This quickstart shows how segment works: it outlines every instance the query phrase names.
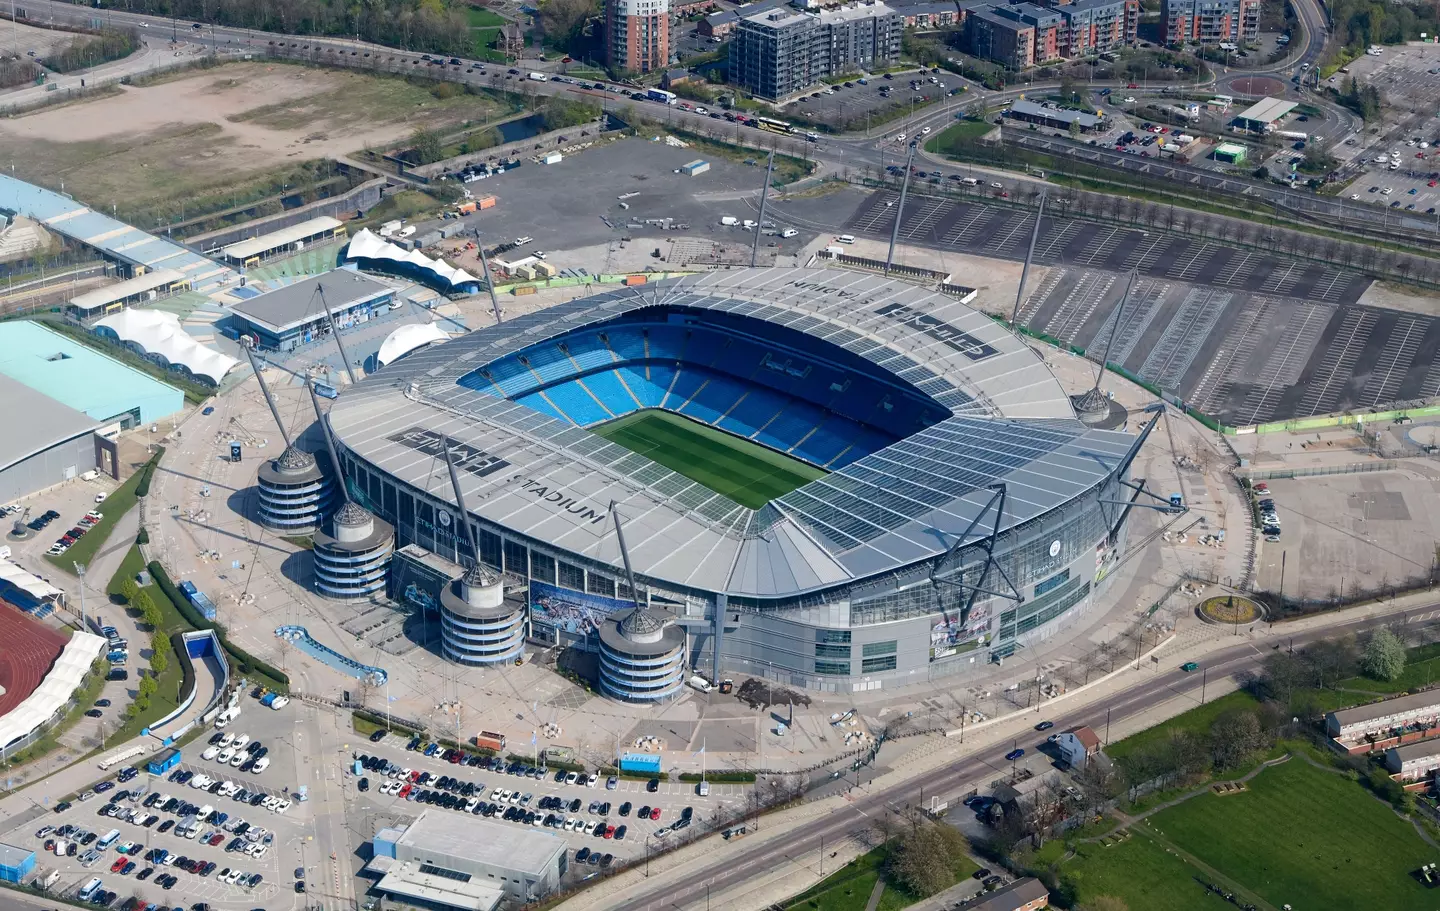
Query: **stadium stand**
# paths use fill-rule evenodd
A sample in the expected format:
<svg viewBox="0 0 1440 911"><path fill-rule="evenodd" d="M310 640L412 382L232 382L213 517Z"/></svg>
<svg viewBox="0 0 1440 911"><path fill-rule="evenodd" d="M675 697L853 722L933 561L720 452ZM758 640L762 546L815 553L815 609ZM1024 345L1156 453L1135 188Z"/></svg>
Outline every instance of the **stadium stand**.
<svg viewBox="0 0 1440 911"><path fill-rule="evenodd" d="M461 379L464 386L511 400L558 420L586 427L646 408L660 408L684 415L822 467L838 468L948 417L947 413L868 368L868 362L839 364L827 361L816 342L783 327L766 326L787 338L756 338L754 322L740 324L721 314L712 325L650 321L633 313L630 318L588 327L530 346Z"/></svg>

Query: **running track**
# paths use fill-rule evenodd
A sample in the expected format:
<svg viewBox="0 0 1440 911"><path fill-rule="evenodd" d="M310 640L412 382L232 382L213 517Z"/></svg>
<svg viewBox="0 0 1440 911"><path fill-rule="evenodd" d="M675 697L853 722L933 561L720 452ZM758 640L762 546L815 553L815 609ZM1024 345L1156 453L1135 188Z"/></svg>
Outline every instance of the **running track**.
<svg viewBox="0 0 1440 911"><path fill-rule="evenodd" d="M0 696L0 716L9 713L36 689L62 651L66 641L62 636L28 617L16 608L4 601L0 601L0 642L5 644L0 651L0 685L6 690Z"/></svg>

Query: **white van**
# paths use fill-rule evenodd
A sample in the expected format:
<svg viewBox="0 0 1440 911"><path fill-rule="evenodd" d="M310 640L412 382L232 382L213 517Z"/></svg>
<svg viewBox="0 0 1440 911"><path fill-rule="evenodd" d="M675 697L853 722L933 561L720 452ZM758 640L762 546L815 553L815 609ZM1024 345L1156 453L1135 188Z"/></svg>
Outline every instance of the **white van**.
<svg viewBox="0 0 1440 911"><path fill-rule="evenodd" d="M83 901L89 902L100 889L102 884L101 878L95 877L86 883L77 894L77 897Z"/></svg>
<svg viewBox="0 0 1440 911"><path fill-rule="evenodd" d="M841 234L836 239L838 243L845 244L854 244L856 239L853 235L846 234Z"/></svg>
<svg viewBox="0 0 1440 911"><path fill-rule="evenodd" d="M529 80L539 82L544 82L548 81L548 77L546 74L538 72L531 72L527 75Z"/></svg>

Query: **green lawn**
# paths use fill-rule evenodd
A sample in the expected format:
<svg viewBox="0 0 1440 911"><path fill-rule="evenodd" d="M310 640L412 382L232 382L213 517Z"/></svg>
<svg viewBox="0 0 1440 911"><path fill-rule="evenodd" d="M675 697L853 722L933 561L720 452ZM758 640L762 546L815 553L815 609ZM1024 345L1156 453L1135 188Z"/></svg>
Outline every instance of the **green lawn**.
<svg viewBox="0 0 1440 911"><path fill-rule="evenodd" d="M862 855L816 885L782 905L785 911L864 911L869 897L876 883L881 877L888 850L887 845L881 845ZM892 885L887 884L877 906L877 911L900 911L922 899ZM955 878L957 882L971 876L979 868L968 856L960 858L956 865Z"/></svg>
<svg viewBox="0 0 1440 911"><path fill-rule="evenodd" d="M936 154L951 154L956 144L973 142L996 128L989 122L974 120L960 120L953 123L940 133L929 140L925 146L926 151Z"/></svg>
<svg viewBox="0 0 1440 911"><path fill-rule="evenodd" d="M172 654L164 672L155 679L158 687L145 710L123 721L119 729L110 733L109 738L118 741L139 735L143 729L171 712L179 703L183 674L179 658ZM158 585L152 584L141 588L159 609L162 617L162 630L167 635L177 631L187 631L191 628ZM109 583L107 590L116 606L124 602L119 593L123 580L133 577L146 567L137 546L132 546ZM136 642L131 654L137 659L132 666L132 682L136 681L142 668L149 674L148 661L139 662L140 648L149 649L148 642L142 645Z"/></svg>
<svg viewBox="0 0 1440 911"><path fill-rule="evenodd" d="M1081 901L1104 895L1122 898L1130 908L1148 911L1192 911L1196 909L1233 907L1219 901L1205 902L1203 889L1192 880L1198 870L1148 837L1136 835L1123 842L1110 844L1090 843L1078 845L1076 857L1061 866L1061 877L1075 887Z"/></svg>
<svg viewBox="0 0 1440 911"><path fill-rule="evenodd" d="M1214 722L1221 714L1232 709L1257 708L1261 703L1247 691L1239 690L1213 699L1154 727L1143 730L1106 746L1104 752L1113 759L1118 759L1167 741L1172 730L1182 730L1207 735Z"/></svg>
<svg viewBox="0 0 1440 911"><path fill-rule="evenodd" d="M506 24L507 20L493 11L472 7L466 9L466 18L471 28L498 28Z"/></svg>
<svg viewBox="0 0 1440 911"><path fill-rule="evenodd" d="M49 562L72 575L76 574L74 563L89 564L100 549L107 541L114 526L137 502L135 489L147 470L142 466L101 504L94 505L105 515L103 519L93 527L62 555L45 557Z"/></svg>
<svg viewBox="0 0 1440 911"><path fill-rule="evenodd" d="M594 433L651 459L749 508L756 509L776 498L826 474L824 470L761 445L679 415L657 409L646 409L590 428Z"/></svg>
<svg viewBox="0 0 1440 911"><path fill-rule="evenodd" d="M1403 673L1395 681L1380 681L1365 677L1350 678L1339 683L1338 688L1364 691L1379 694L1396 694L1425 687L1432 683L1440 680L1440 643L1411 648L1407 652L1407 664ZM1360 700L1351 693L1353 701Z"/></svg>
<svg viewBox="0 0 1440 911"><path fill-rule="evenodd" d="M1348 777L1318 769L1298 757L1268 769L1249 782L1248 792L1229 796L1202 795L1152 817L1147 822L1163 836L1278 907L1287 904L1300 908L1339 911L1382 908L1392 911L1429 911L1437 906L1437 898L1411 877L1411 871L1440 858L1440 853L1422 841L1413 827ZM1131 907L1148 907L1131 901Z"/></svg>

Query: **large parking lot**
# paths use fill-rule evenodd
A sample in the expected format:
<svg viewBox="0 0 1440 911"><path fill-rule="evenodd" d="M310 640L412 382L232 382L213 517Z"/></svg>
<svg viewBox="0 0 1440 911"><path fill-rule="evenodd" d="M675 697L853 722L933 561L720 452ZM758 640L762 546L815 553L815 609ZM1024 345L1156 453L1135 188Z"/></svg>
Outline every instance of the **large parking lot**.
<svg viewBox="0 0 1440 911"><path fill-rule="evenodd" d="M9 839L36 848L38 867L54 869L61 875L53 890L72 897L95 877L101 880L101 893L115 892L115 907L133 895L161 904L188 905L201 901L226 908L291 907L294 890L293 868L304 863L301 853L308 826L305 805L293 791L296 752L289 742L290 713L261 711L247 698L242 719L224 731L213 731L182 749L182 762L158 776L133 769L122 770L36 822L28 838L14 832ZM223 753L271 760L262 772L218 763ZM56 843L66 856L55 856ZM256 736L242 733L247 724Z"/></svg>
<svg viewBox="0 0 1440 911"><path fill-rule="evenodd" d="M867 122L858 119L867 116L873 119L877 127L898 116L923 111L924 106L947 96L961 94L965 83L959 77L938 69L932 72L920 71L860 77L832 85L817 84L805 95L787 104L781 111L795 111L828 123L843 125L849 122L848 130L868 129Z"/></svg>
<svg viewBox="0 0 1440 911"><path fill-rule="evenodd" d="M364 766L349 814L354 818L380 818L391 824L412 819L428 806L453 812L484 816L503 823L544 829L568 841L571 851L583 851L584 860L570 868L582 878L608 854L614 866L633 861L660 847L676 828L709 821L718 810L744 807L747 785L710 783L708 796L700 797L694 783L583 776L465 754L452 763L439 750L432 755L408 748L414 741L393 733L376 742L358 744L356 752ZM386 762L393 768L388 774L384 770Z"/></svg>

